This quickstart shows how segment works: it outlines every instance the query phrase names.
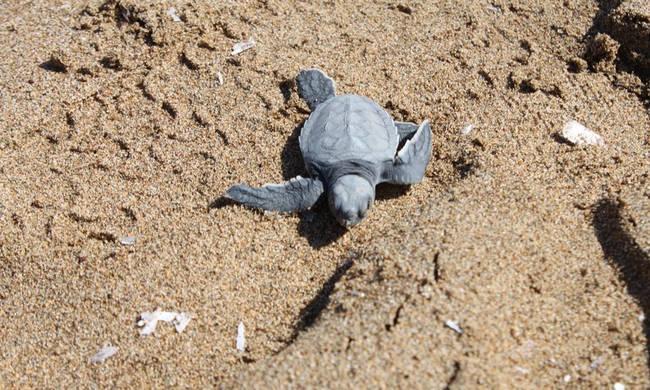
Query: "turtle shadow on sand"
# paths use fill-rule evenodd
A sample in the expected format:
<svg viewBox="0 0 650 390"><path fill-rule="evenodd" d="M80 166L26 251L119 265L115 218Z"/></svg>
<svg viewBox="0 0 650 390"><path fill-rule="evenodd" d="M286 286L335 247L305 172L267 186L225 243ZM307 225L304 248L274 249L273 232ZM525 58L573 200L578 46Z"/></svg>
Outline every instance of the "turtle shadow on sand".
<svg viewBox="0 0 650 390"><path fill-rule="evenodd" d="M298 227L298 232L300 236L306 238L310 246L316 249L324 247L332 243L345 234L346 229L340 225L330 213L326 202L320 201L310 210L297 214L300 220ZM238 203L223 196L219 196L208 205L208 212L212 209L220 209L226 207L238 205ZM248 212L263 213L261 210L250 208Z"/></svg>
<svg viewBox="0 0 650 390"><path fill-rule="evenodd" d="M648 255L625 229L622 223L621 206L618 202L610 199L603 199L594 206L594 210L592 223L598 240L603 250L606 260L614 267L618 269L630 295L637 301L645 317L642 325L646 340L647 365L650 371L650 259Z"/></svg>
<svg viewBox="0 0 650 390"><path fill-rule="evenodd" d="M322 199L309 210L298 213L300 221L298 225L298 232L300 236L306 238L310 246L316 249L324 247L334 242L346 233L346 229L340 225L330 213L325 199ZM282 170L282 175L284 180L288 180L299 175L305 176L307 175L299 145L298 138L304 122L304 121L294 128L285 145L281 154ZM208 205L208 211L211 209L218 209L239 204L238 203L224 196L219 196ZM251 208L250 211L255 212L262 213L262 211Z"/></svg>
<svg viewBox="0 0 650 390"><path fill-rule="evenodd" d="M298 232L300 236L306 238L310 246L316 249L324 247L334 242L341 237L345 233L346 229L339 225L333 216L330 214L326 201L322 199L310 210L298 213L300 220L298 227ZM281 153L281 167L283 180L288 180L299 175L305 177L307 174L299 144L299 136L305 121L301 121L292 131L285 144Z"/></svg>

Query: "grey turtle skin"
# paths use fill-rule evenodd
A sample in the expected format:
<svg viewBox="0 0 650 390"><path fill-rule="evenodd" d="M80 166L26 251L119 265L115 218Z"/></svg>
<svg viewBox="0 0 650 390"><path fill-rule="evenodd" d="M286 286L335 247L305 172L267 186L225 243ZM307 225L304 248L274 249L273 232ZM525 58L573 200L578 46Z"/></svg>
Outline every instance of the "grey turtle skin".
<svg viewBox="0 0 650 390"><path fill-rule="evenodd" d="M431 156L431 130L427 120L418 126L414 123L394 121L385 110L368 98L356 95L346 95L336 96L334 81L318 69L301 70L296 79L300 97L305 100L312 112L302 129L299 139L300 147L310 178L296 177L281 184L268 184L256 189L243 184L232 186L224 196L246 206L271 211L289 212L306 210L313 206L321 196L326 195L331 211L342 226L351 227L363 220L374 201L376 185L383 182L402 185L409 185L422 181ZM402 141L406 141L401 149L397 151L398 146Z"/></svg>

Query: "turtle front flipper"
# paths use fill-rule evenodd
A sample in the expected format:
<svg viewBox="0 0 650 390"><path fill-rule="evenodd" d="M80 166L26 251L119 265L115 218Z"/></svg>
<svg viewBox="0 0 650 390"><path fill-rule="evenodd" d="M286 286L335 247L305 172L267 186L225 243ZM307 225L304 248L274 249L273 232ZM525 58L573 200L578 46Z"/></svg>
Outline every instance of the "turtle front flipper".
<svg viewBox="0 0 650 390"><path fill-rule="evenodd" d="M413 137L419 127L417 124L410 122L404 122L394 121L395 126L398 132L399 138L399 142L401 143Z"/></svg>
<svg viewBox="0 0 650 390"><path fill-rule="evenodd" d="M404 185L413 184L419 182L423 179L426 168L431 158L432 146L432 140L431 129L428 121L424 121L419 127L411 139L409 139L398 153L392 165L387 167L383 175L384 180L391 183Z"/></svg>
<svg viewBox="0 0 650 390"><path fill-rule="evenodd" d="M236 185L232 187L226 192L225 197L249 207L271 211L289 212L306 210L315 204L323 193L324 189L322 182L316 179L303 178L299 176L280 184L268 184L259 188L255 188L242 184Z"/></svg>
<svg viewBox="0 0 650 390"><path fill-rule="evenodd" d="M306 69L301 71L296 78L299 96L304 99L312 111L320 104L335 96L335 82L319 69Z"/></svg>

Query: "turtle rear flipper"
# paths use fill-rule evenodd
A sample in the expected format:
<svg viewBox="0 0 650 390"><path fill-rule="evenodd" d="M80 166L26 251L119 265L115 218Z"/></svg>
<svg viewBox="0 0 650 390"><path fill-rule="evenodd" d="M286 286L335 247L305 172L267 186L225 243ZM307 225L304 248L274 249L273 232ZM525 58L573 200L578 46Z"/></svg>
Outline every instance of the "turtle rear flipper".
<svg viewBox="0 0 650 390"><path fill-rule="evenodd" d="M388 167L384 173L383 177L385 181L395 184L405 185L412 184L419 182L423 179L427 165L431 157L432 145L432 139L430 126L428 121L424 121L419 127L411 139L407 141L398 153L392 165Z"/></svg>
<svg viewBox="0 0 650 390"><path fill-rule="evenodd" d="M335 85L334 81L321 71L317 69L306 69L301 71L296 78L299 96L304 99L312 111L320 104L335 96Z"/></svg>
<svg viewBox="0 0 650 390"><path fill-rule="evenodd" d="M233 186L226 192L225 197L233 200L238 203L254 208L272 211L289 212L307 210L316 203L324 191L323 185L321 181L316 179L303 178L299 176L290 180L280 184L268 184L259 188L255 188L242 184Z"/></svg>

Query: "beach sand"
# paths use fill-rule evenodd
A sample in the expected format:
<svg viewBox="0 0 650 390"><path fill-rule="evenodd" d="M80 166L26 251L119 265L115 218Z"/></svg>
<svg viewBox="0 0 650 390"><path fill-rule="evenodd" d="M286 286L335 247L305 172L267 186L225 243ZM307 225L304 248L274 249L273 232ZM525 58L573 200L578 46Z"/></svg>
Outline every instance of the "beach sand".
<svg viewBox="0 0 650 390"><path fill-rule="evenodd" d="M178 386L240 388L334 387L343 388L610 388L617 382L633 389L650 388L650 265L649 254L650 120L648 95L650 12L646 1L537 0L387 1L78 1L4 1L0 15L0 237L0 386L7 387ZM433 156L424 181L409 188L381 186L368 219L348 232L339 227L324 204L299 215L264 214L222 201L221 196L231 184L279 182L305 172L296 139L309 110L297 95L294 76L305 67L320 67L337 82L338 92L368 95L398 120L432 122ZM156 309L189 312L193 318L182 334L162 322L151 336L139 336L138 315ZM572 146L556 135L568 120L576 120L604 137L605 145ZM104 344L118 347L117 353L101 364L88 361ZM254 37L256 47L231 56L232 45ZM246 351L235 349L238 323L245 325ZM458 325L462 334L445 325L449 320ZM468 135L459 133L468 125L475 126Z"/></svg>

